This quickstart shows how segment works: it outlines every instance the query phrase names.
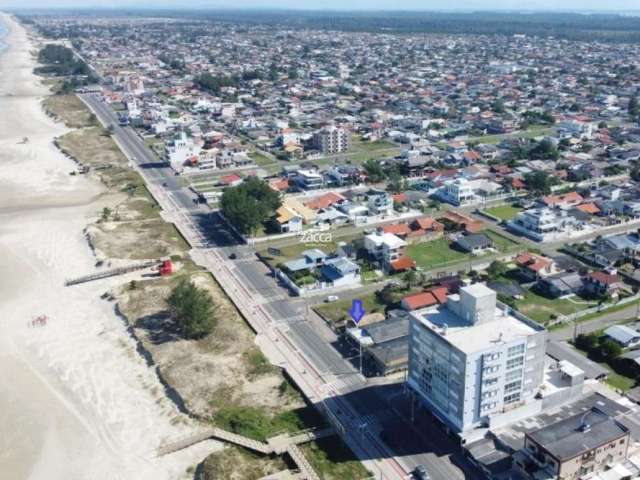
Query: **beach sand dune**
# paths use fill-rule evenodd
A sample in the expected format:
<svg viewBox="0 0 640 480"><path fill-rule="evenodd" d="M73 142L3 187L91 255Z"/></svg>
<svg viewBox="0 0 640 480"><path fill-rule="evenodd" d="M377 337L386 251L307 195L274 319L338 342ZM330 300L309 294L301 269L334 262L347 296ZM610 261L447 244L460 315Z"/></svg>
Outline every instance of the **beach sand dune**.
<svg viewBox="0 0 640 480"><path fill-rule="evenodd" d="M9 46L0 56L0 224L0 256L3 265L0 283L0 397L0 477L14 479L66 479L162 479L183 478L187 467L196 463L218 445L209 442L161 459L154 458L155 448L165 439L175 438L193 431L194 427L163 394L163 389L154 372L137 353L124 324L115 314L113 304L100 298L101 294L121 282L119 278L72 287L63 287L64 279L92 272L95 261L82 233L85 225L100 211L101 185L84 177L68 175L76 166L53 147L52 138L65 132L65 127L50 120L41 110L40 101L47 91L33 74L32 46L23 28L1 13L0 20L9 26L9 33L3 41ZM30 321L38 315L48 315L46 327L31 328ZM27 144L18 143L24 136L30 138Z"/></svg>

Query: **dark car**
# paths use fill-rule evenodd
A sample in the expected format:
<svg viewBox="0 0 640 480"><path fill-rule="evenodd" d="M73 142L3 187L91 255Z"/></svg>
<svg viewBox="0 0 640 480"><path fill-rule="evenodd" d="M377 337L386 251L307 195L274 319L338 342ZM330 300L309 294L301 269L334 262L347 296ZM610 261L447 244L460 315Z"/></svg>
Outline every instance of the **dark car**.
<svg viewBox="0 0 640 480"><path fill-rule="evenodd" d="M229 259L233 260L237 259L237 255L236 253L232 253L229 255Z"/></svg>
<svg viewBox="0 0 640 480"><path fill-rule="evenodd" d="M419 465L415 467L416 468L412 471L412 475L414 479L419 480L430 480L430 476L425 466L423 465Z"/></svg>

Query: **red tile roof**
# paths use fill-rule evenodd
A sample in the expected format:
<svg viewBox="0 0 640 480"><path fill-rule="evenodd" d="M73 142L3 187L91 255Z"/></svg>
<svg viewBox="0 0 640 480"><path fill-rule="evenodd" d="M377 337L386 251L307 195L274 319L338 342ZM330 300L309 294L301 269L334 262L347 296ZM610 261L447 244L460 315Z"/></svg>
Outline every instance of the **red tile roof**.
<svg viewBox="0 0 640 480"><path fill-rule="evenodd" d="M587 203L577 206L576 208L581 211L585 213L594 214L600 213L600 209L593 203Z"/></svg>
<svg viewBox="0 0 640 480"><path fill-rule="evenodd" d="M597 272L593 272L588 276L592 279L603 285L611 285L620 282L618 275L609 274L603 271L599 271Z"/></svg>
<svg viewBox="0 0 640 480"><path fill-rule="evenodd" d="M411 230L407 224L394 224L388 225L382 228L385 233L390 233L399 236L405 236L409 234Z"/></svg>
<svg viewBox="0 0 640 480"><path fill-rule="evenodd" d="M325 194L313 199L306 203L306 206L312 209L317 210L327 208L346 199L341 195L334 192L329 192Z"/></svg>
<svg viewBox="0 0 640 480"><path fill-rule="evenodd" d="M393 262L391 262L391 266L394 271L398 272L408 270L414 268L416 264L414 260L407 256L404 256Z"/></svg>
<svg viewBox="0 0 640 480"><path fill-rule="evenodd" d="M407 296L402 299L402 303L410 310L415 310L435 305L439 303L435 296L430 292L419 292L421 293L414 294Z"/></svg>

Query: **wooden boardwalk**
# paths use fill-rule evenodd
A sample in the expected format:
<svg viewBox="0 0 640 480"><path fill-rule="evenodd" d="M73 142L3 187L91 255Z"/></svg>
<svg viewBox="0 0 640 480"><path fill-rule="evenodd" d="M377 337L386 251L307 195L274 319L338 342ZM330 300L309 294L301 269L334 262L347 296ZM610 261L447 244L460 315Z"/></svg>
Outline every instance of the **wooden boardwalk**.
<svg viewBox="0 0 640 480"><path fill-rule="evenodd" d="M329 436L335 434L332 428L306 430L292 435L286 434L279 435L269 438L266 443L262 442L218 428L214 427L166 444L158 448L156 456L162 456L179 451L209 439L217 439L255 451L266 455L287 453L296 464L301 473L302 477L308 480L321 480L298 446L298 445Z"/></svg>
<svg viewBox="0 0 640 480"><path fill-rule="evenodd" d="M97 280L121 275L139 270L141 270L161 264L163 262L157 261L151 261L143 263L98 272L84 276L71 279L65 281L65 286L70 286Z"/></svg>

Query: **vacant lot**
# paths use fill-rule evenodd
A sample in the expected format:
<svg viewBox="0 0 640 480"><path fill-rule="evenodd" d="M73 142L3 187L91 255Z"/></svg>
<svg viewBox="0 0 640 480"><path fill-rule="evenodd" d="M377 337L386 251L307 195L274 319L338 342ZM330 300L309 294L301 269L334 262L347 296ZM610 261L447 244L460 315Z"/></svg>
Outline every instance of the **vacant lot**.
<svg viewBox="0 0 640 480"><path fill-rule="evenodd" d="M514 218L517 214L524 209L510 205L503 205L500 206L489 208L485 210L486 213L502 220L508 221Z"/></svg>
<svg viewBox="0 0 640 480"><path fill-rule="evenodd" d="M576 296L570 299L551 299L537 294L531 291L527 291L524 299L516 301L516 309L538 323L544 324L551 320L553 316L568 315L594 306L596 304L587 302Z"/></svg>
<svg viewBox="0 0 640 480"><path fill-rule="evenodd" d="M440 238L435 240L411 245L407 247L407 255L413 259L420 268L427 270L463 261L469 259L469 255L451 248L448 240L444 238Z"/></svg>
<svg viewBox="0 0 640 480"><path fill-rule="evenodd" d="M490 230L485 230L484 232L494 243L495 248L499 251L503 253L508 253L518 249L521 245L519 243L513 240L494 231Z"/></svg>
<svg viewBox="0 0 640 480"><path fill-rule="evenodd" d="M320 315L329 323L337 327L342 327L350 318L348 311L351 308L353 299L349 298L334 302L321 304L314 307L314 310ZM363 303L366 314L379 313L384 313L386 306L380 302L377 296L373 294L362 295L358 297Z"/></svg>

